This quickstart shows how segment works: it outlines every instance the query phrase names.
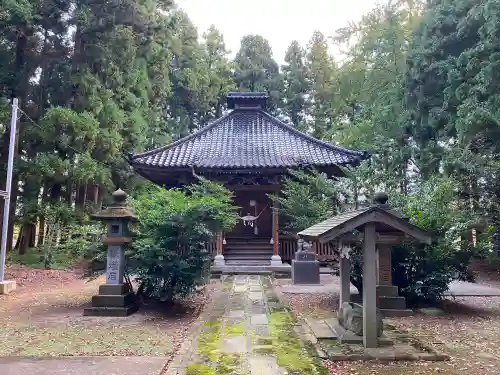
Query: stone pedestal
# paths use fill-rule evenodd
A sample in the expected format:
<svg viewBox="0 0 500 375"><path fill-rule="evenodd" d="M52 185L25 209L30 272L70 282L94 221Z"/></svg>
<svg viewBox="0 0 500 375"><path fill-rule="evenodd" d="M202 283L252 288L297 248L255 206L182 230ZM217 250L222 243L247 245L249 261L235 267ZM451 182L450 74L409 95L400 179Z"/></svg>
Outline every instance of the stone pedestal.
<svg viewBox="0 0 500 375"><path fill-rule="evenodd" d="M219 254L215 256L214 261L214 265L217 266L225 266L225 259L223 255L221 254Z"/></svg>
<svg viewBox="0 0 500 375"><path fill-rule="evenodd" d="M0 282L0 295L4 295L8 294L16 289L16 281L12 280L8 280L10 281L4 281Z"/></svg>
<svg viewBox="0 0 500 375"><path fill-rule="evenodd" d="M127 284L117 284L113 285L106 284L99 286L99 294L92 297L92 307L86 308L84 310L84 316L100 316L125 317L137 311L138 310L138 306L136 302L135 294L131 292Z"/></svg>
<svg viewBox="0 0 500 375"><path fill-rule="evenodd" d="M283 263L281 257L278 255L274 255L271 257L270 266L275 267L279 267L283 266Z"/></svg>
<svg viewBox="0 0 500 375"><path fill-rule="evenodd" d="M296 259L292 260L292 283L295 285L303 285L320 284L320 265L316 258L316 254L311 252L300 251L296 253Z"/></svg>
<svg viewBox="0 0 500 375"><path fill-rule="evenodd" d="M130 290L128 285L123 283L125 263L124 252L122 246L108 246L106 277L106 284L99 286L99 294L92 297L92 307L84 309L84 315L89 316L127 316L136 311L138 307L136 303L135 294Z"/></svg>

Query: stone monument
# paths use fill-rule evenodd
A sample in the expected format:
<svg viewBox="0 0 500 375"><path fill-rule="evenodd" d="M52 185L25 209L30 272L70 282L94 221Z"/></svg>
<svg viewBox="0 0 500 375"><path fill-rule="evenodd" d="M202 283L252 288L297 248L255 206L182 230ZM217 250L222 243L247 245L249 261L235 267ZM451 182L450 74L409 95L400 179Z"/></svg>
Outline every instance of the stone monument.
<svg viewBox="0 0 500 375"><path fill-rule="evenodd" d="M107 225L107 236L104 240L104 244L108 246L107 254L106 273L106 284L99 286L99 294L92 297L92 307L84 309L84 315L91 316L127 316L137 311L138 307L136 302L135 295L127 283L124 283L125 257L124 252L126 246L132 242L128 227L129 223L136 220L135 216L126 206L126 193L120 189L113 193L113 205L96 214L92 215L93 219L105 222Z"/></svg>
<svg viewBox="0 0 500 375"><path fill-rule="evenodd" d="M295 255L295 259L292 262L292 281L294 285L303 285L320 284L320 265L316 258L315 252L311 252L312 245L306 242L302 239L298 239L298 250Z"/></svg>
<svg viewBox="0 0 500 375"><path fill-rule="evenodd" d="M362 342L363 330L363 309L362 305L356 303L348 302L344 302L338 312L338 319L339 325L343 327L346 330L351 332L360 337L360 342ZM376 311L376 332L377 338L381 337L383 333L383 325L382 314L378 308Z"/></svg>

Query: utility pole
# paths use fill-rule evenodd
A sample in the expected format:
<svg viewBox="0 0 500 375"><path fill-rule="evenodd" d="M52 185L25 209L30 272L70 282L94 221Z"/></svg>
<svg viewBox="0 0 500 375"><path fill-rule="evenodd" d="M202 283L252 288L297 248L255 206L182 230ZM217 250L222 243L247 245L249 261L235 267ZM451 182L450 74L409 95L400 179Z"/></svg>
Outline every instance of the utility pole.
<svg viewBox="0 0 500 375"><path fill-rule="evenodd" d="M1 195L4 200L4 205L2 234L2 238L0 252L0 294L7 294L16 288L16 284L15 281L6 281L4 280L8 233L10 213L10 200L12 189L12 184L13 170L15 146L17 128L18 98L13 98L12 109L12 115L10 125L10 134L8 158L8 164L6 182L6 187L5 191L1 191Z"/></svg>

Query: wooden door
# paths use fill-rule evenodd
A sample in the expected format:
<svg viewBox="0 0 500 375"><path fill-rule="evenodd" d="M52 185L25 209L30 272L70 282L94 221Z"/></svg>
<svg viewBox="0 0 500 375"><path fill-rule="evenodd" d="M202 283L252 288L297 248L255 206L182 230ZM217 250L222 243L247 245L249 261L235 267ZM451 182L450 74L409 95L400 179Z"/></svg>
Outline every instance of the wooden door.
<svg viewBox="0 0 500 375"><path fill-rule="evenodd" d="M234 204L239 207L238 212L239 216L244 216L248 215L253 216L259 216L254 225L250 225L247 221L247 225L241 220L239 220L236 226L228 236L253 238L258 237L269 237L272 232L272 222L271 218L272 214L272 203L265 193L261 192L241 191L235 194Z"/></svg>

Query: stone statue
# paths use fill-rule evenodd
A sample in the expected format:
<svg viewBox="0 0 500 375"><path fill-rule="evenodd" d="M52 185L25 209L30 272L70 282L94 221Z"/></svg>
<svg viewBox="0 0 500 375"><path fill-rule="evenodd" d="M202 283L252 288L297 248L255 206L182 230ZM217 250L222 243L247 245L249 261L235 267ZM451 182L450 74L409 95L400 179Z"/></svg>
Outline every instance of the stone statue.
<svg viewBox="0 0 500 375"><path fill-rule="evenodd" d="M356 303L348 302L344 302L338 313L338 319L339 325L345 329L345 330L350 331L359 336L363 336L363 310L362 305ZM383 326L382 315L379 309L377 309L376 316L376 327L377 337L381 337L383 332Z"/></svg>

